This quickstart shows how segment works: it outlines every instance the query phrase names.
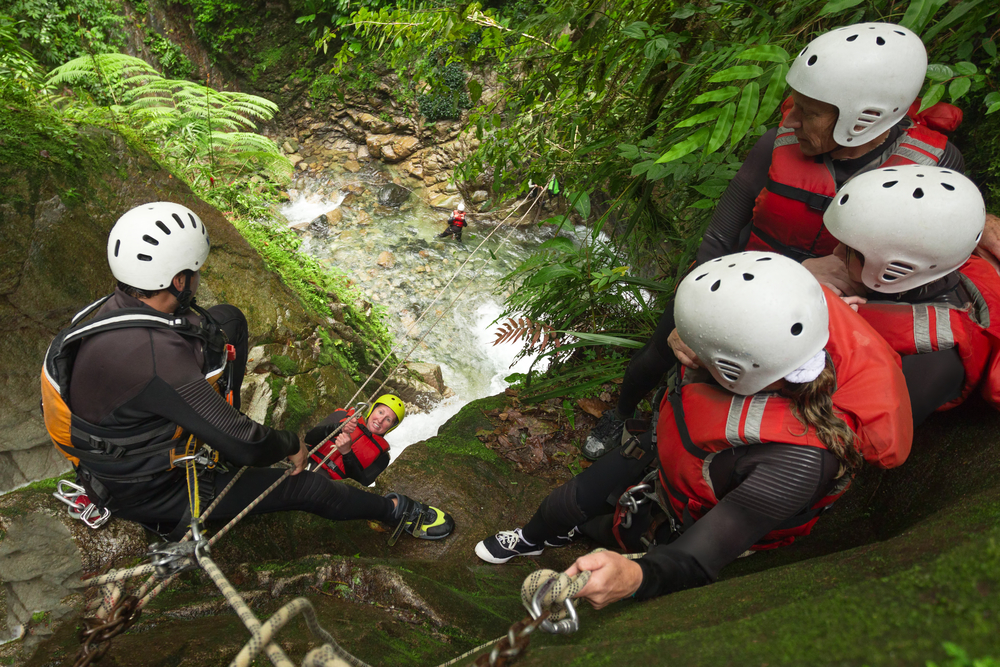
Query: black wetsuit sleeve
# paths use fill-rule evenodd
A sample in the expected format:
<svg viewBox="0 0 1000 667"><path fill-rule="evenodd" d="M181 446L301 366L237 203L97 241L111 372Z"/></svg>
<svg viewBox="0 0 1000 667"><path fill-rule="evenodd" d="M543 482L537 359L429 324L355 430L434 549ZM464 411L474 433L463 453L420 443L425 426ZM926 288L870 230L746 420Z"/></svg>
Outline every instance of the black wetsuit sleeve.
<svg viewBox="0 0 1000 667"><path fill-rule="evenodd" d="M946 145L942 156L937 165L941 167L954 170L964 174L965 170L965 165L964 158L960 150L950 140Z"/></svg>
<svg viewBox="0 0 1000 667"><path fill-rule="evenodd" d="M747 241L756 198L766 186L777 128L772 128L760 138L750 151L738 172L730 182L716 207L697 254L695 261L699 264L743 249Z"/></svg>
<svg viewBox="0 0 1000 667"><path fill-rule="evenodd" d="M206 380L200 379L175 388L159 377L155 377L126 407L166 417L220 452L228 462L241 466L268 466L296 452L299 447L298 437L294 432L272 429L258 424L236 410L223 399Z"/></svg>
<svg viewBox="0 0 1000 667"><path fill-rule="evenodd" d="M358 458L352 451L347 454L343 455L343 459L346 476L357 481L363 485L367 486L374 482L378 475L385 470L391 460L388 452L381 453L372 463L368 468L363 468Z"/></svg>
<svg viewBox="0 0 1000 667"><path fill-rule="evenodd" d="M668 337L675 327L674 314L674 303L672 299L667 305L654 333L641 349L633 355L626 370L621 387L617 409L622 419L630 417L644 396L656 387L665 372L671 369L678 362L668 343Z"/></svg>
<svg viewBox="0 0 1000 667"><path fill-rule="evenodd" d="M730 466L731 473L724 476L743 480L722 497L718 505L684 531L678 539L666 545L654 547L638 562L643 571L643 581L635 596L640 600L708 584L716 580L722 568L732 562L768 533L808 508L825 495L838 474L840 465L836 458L825 449L773 443L740 448L739 461L719 461L722 466Z"/></svg>

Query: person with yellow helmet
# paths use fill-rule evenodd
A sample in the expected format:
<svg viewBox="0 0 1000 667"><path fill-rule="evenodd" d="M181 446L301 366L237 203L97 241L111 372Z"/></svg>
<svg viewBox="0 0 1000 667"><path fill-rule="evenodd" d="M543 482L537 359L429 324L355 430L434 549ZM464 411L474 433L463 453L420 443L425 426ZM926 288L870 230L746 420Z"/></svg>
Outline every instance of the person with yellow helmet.
<svg viewBox="0 0 1000 667"><path fill-rule="evenodd" d="M309 469L321 470L335 480L351 478L366 486L370 485L389 464L389 445L384 437L401 423L405 415L405 404L396 395L386 394L376 399L362 417L352 407L334 411L312 429L305 437L306 443L313 447L328 437L341 423L345 425L334 439L326 443L312 455Z"/></svg>

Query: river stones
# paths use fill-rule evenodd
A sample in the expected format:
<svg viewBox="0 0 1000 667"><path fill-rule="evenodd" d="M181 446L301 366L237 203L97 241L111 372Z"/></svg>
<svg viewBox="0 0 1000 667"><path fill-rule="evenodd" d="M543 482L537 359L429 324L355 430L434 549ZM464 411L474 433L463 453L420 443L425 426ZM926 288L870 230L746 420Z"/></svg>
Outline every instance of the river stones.
<svg viewBox="0 0 1000 667"><path fill-rule="evenodd" d="M401 186L391 183L379 188L377 195L379 204L389 207L397 208L409 198L411 191Z"/></svg>

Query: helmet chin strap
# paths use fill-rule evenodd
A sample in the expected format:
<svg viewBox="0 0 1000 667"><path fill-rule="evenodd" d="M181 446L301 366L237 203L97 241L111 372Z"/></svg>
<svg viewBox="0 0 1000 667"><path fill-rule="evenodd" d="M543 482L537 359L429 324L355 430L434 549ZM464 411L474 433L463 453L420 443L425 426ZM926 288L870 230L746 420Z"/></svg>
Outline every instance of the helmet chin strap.
<svg viewBox="0 0 1000 667"><path fill-rule="evenodd" d="M166 289L178 300L179 306L173 313L177 315L182 315L188 312L191 306L195 301L190 288L191 274L184 272L184 286L182 290L178 290L171 281Z"/></svg>

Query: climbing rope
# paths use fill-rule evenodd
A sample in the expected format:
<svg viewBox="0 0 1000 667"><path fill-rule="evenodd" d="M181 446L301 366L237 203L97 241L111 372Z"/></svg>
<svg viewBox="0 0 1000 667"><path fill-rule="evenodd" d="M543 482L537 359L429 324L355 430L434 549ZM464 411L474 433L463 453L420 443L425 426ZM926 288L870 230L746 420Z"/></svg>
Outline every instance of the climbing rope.
<svg viewBox="0 0 1000 667"><path fill-rule="evenodd" d="M198 528L247 468L240 469L203 513L199 513L196 472L191 461L187 473L192 519L192 526L177 543L156 546L153 551L154 563L118 571L86 580L87 585L101 587L102 591L99 601L88 606L90 612L97 605L96 618L83 621L102 628L111 621L127 599L132 624L148 603L183 571L197 564L204 568L253 635L233 664L245 665L263 650L276 667L295 667L279 648L269 638L293 617L301 612L312 632L326 642L323 648L310 652L303 666L336 667L345 664L368 667L339 647L330 635L318 625L312 605L302 597L282 608L263 626L207 554L210 547L248 514L291 474L291 468L207 541L202 538ZM531 618L514 625L495 647L487 665L501 665L524 649L531 631L545 623L550 612L545 610L543 618ZM407 329L405 336L415 329L465 269L477 251L500 230L512 215L512 210L473 250L418 318ZM95 641L87 639L75 667L83 667L101 658L110 645L109 640L126 629L117 621L115 633L99 634L100 651L89 648ZM404 363L482 272L485 265L477 271L390 372L389 376ZM385 356L348 401L352 403L402 345L397 343ZM124 597L124 579L152 574L134 596ZM309 458L344 428L341 423L308 453ZM512 225L500 245L507 242L517 226ZM388 381L384 379L368 400L373 399ZM461 656L445 665L452 664L466 656ZM162 579L154 588L152 582ZM322 463L329 459L331 451Z"/></svg>

